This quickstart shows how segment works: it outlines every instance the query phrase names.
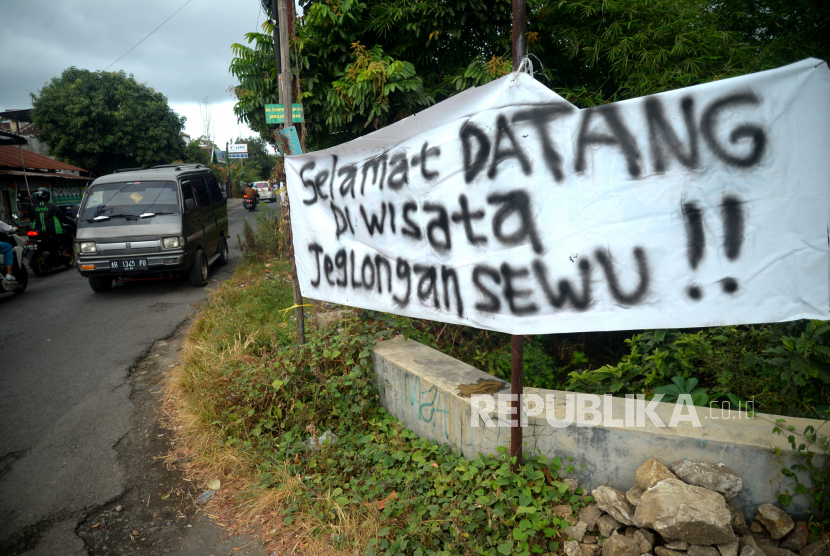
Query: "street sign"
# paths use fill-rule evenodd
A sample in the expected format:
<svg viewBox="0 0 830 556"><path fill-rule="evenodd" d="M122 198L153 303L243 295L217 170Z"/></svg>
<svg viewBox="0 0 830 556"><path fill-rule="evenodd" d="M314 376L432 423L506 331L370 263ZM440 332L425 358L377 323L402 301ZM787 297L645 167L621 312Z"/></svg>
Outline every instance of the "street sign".
<svg viewBox="0 0 830 556"><path fill-rule="evenodd" d="M229 159L243 159L248 158L248 154L246 153L233 153L229 152L228 155Z"/></svg>
<svg viewBox="0 0 830 556"><path fill-rule="evenodd" d="M266 104L265 107L266 119L266 123L271 124L275 124L284 123L284 104ZM302 104L296 104L292 104L292 122L304 122Z"/></svg>
<svg viewBox="0 0 830 556"><path fill-rule="evenodd" d="M282 153L280 149L281 154L286 154L290 155L295 154L302 154L302 151L295 126L291 126L285 129L276 130L279 134L287 137L288 141L288 153Z"/></svg>
<svg viewBox="0 0 830 556"><path fill-rule="evenodd" d="M247 153L247 144L230 144L232 145L228 145L228 152L231 153Z"/></svg>

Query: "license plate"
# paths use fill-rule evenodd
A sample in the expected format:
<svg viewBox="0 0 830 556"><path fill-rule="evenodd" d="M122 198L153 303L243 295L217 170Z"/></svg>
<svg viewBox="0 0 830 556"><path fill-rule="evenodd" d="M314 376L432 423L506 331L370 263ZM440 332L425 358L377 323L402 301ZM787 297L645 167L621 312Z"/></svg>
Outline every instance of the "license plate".
<svg viewBox="0 0 830 556"><path fill-rule="evenodd" d="M27 244L24 246L24 250L27 251L32 251L30 252L36 251L37 248L35 244Z"/></svg>
<svg viewBox="0 0 830 556"><path fill-rule="evenodd" d="M131 260L110 261L111 270L126 271L132 271L147 270L147 259L129 259Z"/></svg>

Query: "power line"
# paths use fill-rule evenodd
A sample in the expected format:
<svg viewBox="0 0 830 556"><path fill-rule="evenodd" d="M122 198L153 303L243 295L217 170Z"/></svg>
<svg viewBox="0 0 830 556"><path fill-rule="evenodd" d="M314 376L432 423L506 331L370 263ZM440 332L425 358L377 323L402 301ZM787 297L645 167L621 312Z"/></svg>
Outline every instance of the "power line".
<svg viewBox="0 0 830 556"><path fill-rule="evenodd" d="M162 26L173 17L187 5L193 0L187 0L187 2L163 22L140 41L123 55L104 69L105 72L110 67L115 64L128 54L148 38L154 33Z"/></svg>

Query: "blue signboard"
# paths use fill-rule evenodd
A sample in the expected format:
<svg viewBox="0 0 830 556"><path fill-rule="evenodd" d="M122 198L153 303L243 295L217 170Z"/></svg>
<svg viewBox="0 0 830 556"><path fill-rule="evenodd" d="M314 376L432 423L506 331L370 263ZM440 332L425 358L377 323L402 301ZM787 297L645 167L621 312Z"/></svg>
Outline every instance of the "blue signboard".
<svg viewBox="0 0 830 556"><path fill-rule="evenodd" d="M248 158L248 153L228 153L228 157L231 159L241 159Z"/></svg>
<svg viewBox="0 0 830 556"><path fill-rule="evenodd" d="M298 136L296 132L296 126L291 126L291 127L277 130L278 133L287 137L288 141L288 152L283 154L293 155L298 154L302 154L302 152Z"/></svg>
<svg viewBox="0 0 830 556"><path fill-rule="evenodd" d="M217 161L219 163L226 163L227 161L226 155L225 151L222 151L218 149L215 149L214 153Z"/></svg>

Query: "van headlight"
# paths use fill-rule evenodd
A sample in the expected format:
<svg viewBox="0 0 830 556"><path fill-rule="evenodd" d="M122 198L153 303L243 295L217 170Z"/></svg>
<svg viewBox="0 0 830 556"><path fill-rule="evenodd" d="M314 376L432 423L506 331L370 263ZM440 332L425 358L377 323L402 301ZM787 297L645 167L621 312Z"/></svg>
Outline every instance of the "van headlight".
<svg viewBox="0 0 830 556"><path fill-rule="evenodd" d="M182 245L179 237L165 237L162 241L163 248L167 249L171 249L178 248Z"/></svg>
<svg viewBox="0 0 830 556"><path fill-rule="evenodd" d="M97 247L95 242L79 242L79 253L97 253Z"/></svg>

